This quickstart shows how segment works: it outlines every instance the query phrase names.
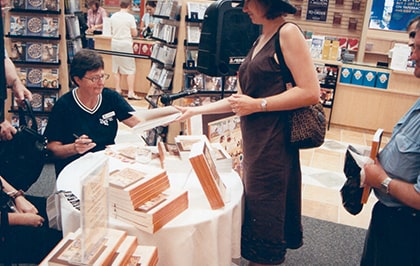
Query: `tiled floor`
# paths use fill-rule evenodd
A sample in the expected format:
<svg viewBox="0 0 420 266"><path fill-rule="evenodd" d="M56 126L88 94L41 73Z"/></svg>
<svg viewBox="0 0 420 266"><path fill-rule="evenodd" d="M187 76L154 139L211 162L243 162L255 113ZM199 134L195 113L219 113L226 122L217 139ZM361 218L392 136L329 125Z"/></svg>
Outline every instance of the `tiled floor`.
<svg viewBox="0 0 420 266"><path fill-rule="evenodd" d="M370 218L372 205L376 202L376 197L371 193L368 203L364 206L362 212L355 216L350 214L342 207L341 200L340 189L345 181L343 170L345 150L349 144L361 149L369 149L374 132L358 130L353 130L332 125L327 132L325 143L320 148L305 150L301 150L301 160L303 175L303 185L302 189L303 199L303 215L329 221L363 228L367 228ZM128 101L135 106L144 107L148 105L146 101L143 100L139 101ZM388 136L383 135L382 146L388 141Z"/></svg>
<svg viewBox="0 0 420 266"><path fill-rule="evenodd" d="M340 189L345 181L345 177L343 173L344 157L346 149L349 144L361 149L370 149L373 132L358 131L331 126L327 133L325 143L319 148L301 151L301 161L303 173L303 207L302 205L304 215L324 220L363 228L367 228L370 218L372 205L376 202L376 198L372 192L367 203L359 214L355 216L351 215L342 207L341 200ZM389 139L389 135L383 136L381 148Z"/></svg>

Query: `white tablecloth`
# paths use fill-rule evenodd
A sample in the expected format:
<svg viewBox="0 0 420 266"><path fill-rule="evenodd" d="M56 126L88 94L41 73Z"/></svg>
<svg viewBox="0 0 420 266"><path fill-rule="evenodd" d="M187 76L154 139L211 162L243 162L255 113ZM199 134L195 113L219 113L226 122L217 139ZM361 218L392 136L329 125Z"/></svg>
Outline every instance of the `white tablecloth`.
<svg viewBox="0 0 420 266"><path fill-rule="evenodd" d="M131 235L137 236L140 245L152 245L158 247L159 265L178 266L195 266L199 265L220 266L230 266L232 258L240 258L240 237L242 217L242 205L243 185L237 173L233 171L229 173L220 173L221 177L228 189L228 201L223 209L212 210L196 176L191 169L186 173L168 173L171 188L183 188L188 190L189 196L189 208L154 234L150 234L140 230L128 223L111 218L109 222L110 227L127 231ZM80 170L86 168L92 156L104 156L103 152L87 154L70 164L62 171L57 180L57 190L63 190L70 191L80 198L80 181L83 175ZM62 217L63 235L75 231L80 225L80 216L78 210L62 211ZM109 165L110 171L125 168L128 164L114 158L109 158Z"/></svg>

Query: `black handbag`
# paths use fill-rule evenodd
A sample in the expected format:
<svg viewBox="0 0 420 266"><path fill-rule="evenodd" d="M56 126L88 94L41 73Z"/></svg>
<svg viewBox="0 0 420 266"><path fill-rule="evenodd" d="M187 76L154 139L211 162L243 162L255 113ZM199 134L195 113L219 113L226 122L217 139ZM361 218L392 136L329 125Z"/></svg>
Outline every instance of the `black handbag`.
<svg viewBox="0 0 420 266"><path fill-rule="evenodd" d="M0 174L10 184L17 189L21 189L25 191L34 183L36 182L40 175L47 158L48 153L46 148L47 140L44 136L38 133L37 126L37 122L33 113L29 100L25 99L25 111L23 107L19 106L19 121L20 125L17 129L17 132L10 141L0 141ZM31 125L28 126L29 122L26 121L26 114L29 116Z"/></svg>
<svg viewBox="0 0 420 266"><path fill-rule="evenodd" d="M344 169L344 173L347 179L340 191L343 206L349 213L353 215L357 215L362 210L363 206L361 202L363 192L363 188L360 187L360 173L361 169L358 165L350 152L351 151L357 154L361 155L353 146L349 145L346 151L345 158Z"/></svg>
<svg viewBox="0 0 420 266"><path fill-rule="evenodd" d="M315 148L321 146L324 142L326 131L326 120L323 107L321 103L317 103L317 104L296 109L289 112L288 122L289 124L290 142L292 146L302 149ZM280 30L282 26L286 24L285 22L278 30L275 39L275 49L279 65L282 71L283 79L285 86L289 83L293 86L295 86L295 82L291 73L284 60L279 41Z"/></svg>

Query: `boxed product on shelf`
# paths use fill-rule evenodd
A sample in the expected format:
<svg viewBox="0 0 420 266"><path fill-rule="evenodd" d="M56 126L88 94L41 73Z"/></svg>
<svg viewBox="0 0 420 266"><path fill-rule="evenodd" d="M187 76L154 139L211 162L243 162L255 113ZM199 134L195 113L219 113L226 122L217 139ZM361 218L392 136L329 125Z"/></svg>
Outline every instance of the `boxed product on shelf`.
<svg viewBox="0 0 420 266"><path fill-rule="evenodd" d="M351 83L352 84L359 85L363 85L363 82L365 70L358 69L354 69L353 72Z"/></svg>
<svg viewBox="0 0 420 266"><path fill-rule="evenodd" d="M26 61L33 62L40 62L42 61L42 57L43 51L42 52L43 46L42 48L42 43L36 42L28 42L26 46Z"/></svg>
<svg viewBox="0 0 420 266"><path fill-rule="evenodd" d="M375 86L376 88L387 89L388 85L389 77L390 74L386 72L378 72L377 75Z"/></svg>
<svg viewBox="0 0 420 266"><path fill-rule="evenodd" d="M41 87L42 79L42 68L36 67L31 67L27 68L27 75L26 73L27 79L27 84L25 84L29 87Z"/></svg>
<svg viewBox="0 0 420 266"><path fill-rule="evenodd" d="M26 35L31 36L41 36L42 32L43 24L42 20L44 19L40 16L27 16L27 24L26 22L27 27L26 31Z"/></svg>
<svg viewBox="0 0 420 266"><path fill-rule="evenodd" d="M25 1L26 3L26 9L29 10L41 10L43 6L43 1L41 0L29 0Z"/></svg>
<svg viewBox="0 0 420 266"><path fill-rule="evenodd" d="M21 61L25 61L26 57L26 43L21 41L16 41L12 40L11 43L11 53L9 54L9 58L13 60Z"/></svg>
<svg viewBox="0 0 420 266"><path fill-rule="evenodd" d="M52 88L56 89L59 88L59 69L57 68L45 68L43 69L42 70L42 87L45 88Z"/></svg>
<svg viewBox="0 0 420 266"><path fill-rule="evenodd" d="M341 69L340 80L341 83L345 83L350 84L352 79L352 77L353 69L348 67L343 66Z"/></svg>
<svg viewBox="0 0 420 266"><path fill-rule="evenodd" d="M374 87L375 87L376 77L377 73L376 71L366 70L364 73L363 82L363 86Z"/></svg>
<svg viewBox="0 0 420 266"><path fill-rule="evenodd" d="M48 17L44 16L42 20L42 31L41 35L45 37L58 37L59 35L59 26L58 17Z"/></svg>
<svg viewBox="0 0 420 266"><path fill-rule="evenodd" d="M42 46L42 56L41 60L42 62L57 63L59 62L59 46L58 44L48 43L43 43Z"/></svg>
<svg viewBox="0 0 420 266"><path fill-rule="evenodd" d="M21 35L26 35L26 16L18 15L11 15L10 18L10 35L20 36Z"/></svg>

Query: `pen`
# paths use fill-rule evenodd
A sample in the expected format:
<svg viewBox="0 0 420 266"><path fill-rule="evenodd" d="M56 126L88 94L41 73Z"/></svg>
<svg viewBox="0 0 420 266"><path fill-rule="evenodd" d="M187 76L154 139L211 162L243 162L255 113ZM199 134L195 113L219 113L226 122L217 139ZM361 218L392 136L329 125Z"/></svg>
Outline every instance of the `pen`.
<svg viewBox="0 0 420 266"><path fill-rule="evenodd" d="M76 134L74 132L73 135L76 139L80 138L81 137Z"/></svg>

